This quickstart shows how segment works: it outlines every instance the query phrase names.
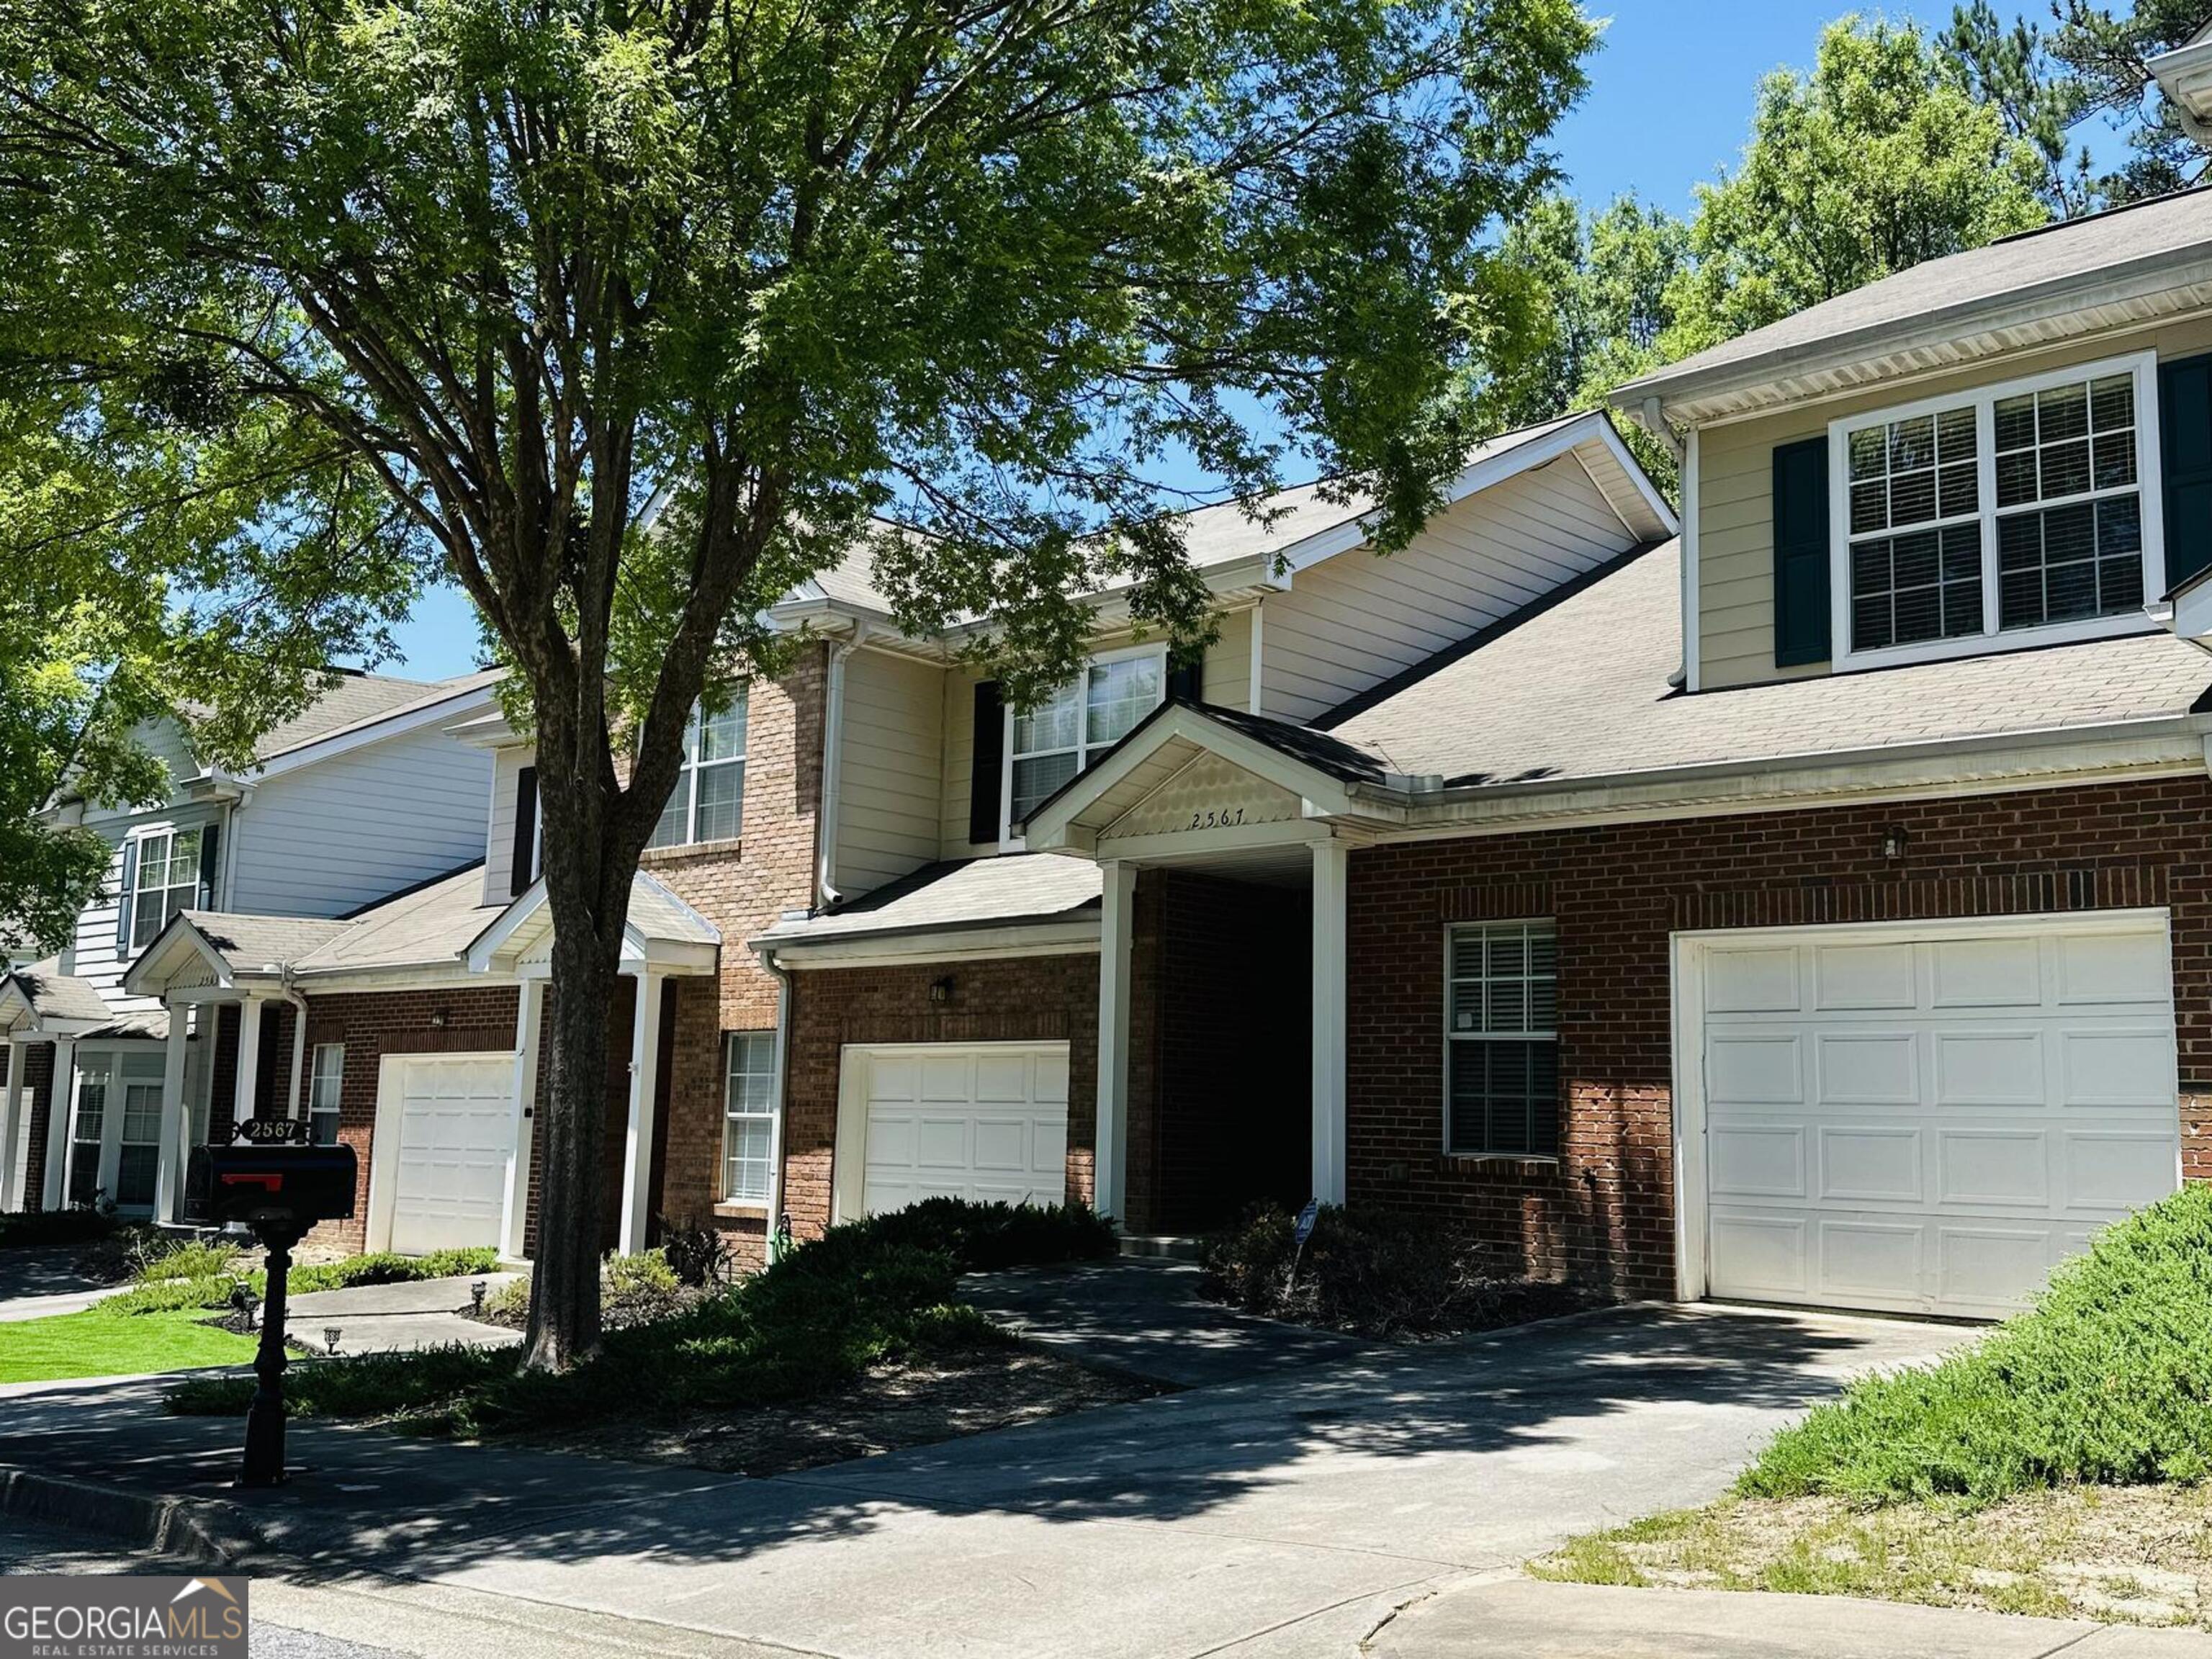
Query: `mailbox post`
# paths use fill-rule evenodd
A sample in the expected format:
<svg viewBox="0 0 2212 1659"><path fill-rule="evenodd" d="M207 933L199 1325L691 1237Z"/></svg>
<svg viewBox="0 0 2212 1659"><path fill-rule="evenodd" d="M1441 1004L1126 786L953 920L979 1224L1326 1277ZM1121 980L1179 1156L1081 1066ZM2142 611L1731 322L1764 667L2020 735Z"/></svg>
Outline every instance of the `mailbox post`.
<svg viewBox="0 0 2212 1659"><path fill-rule="evenodd" d="M288 1363L284 1335L291 1250L315 1222L353 1215L357 1171L355 1152L349 1146L310 1145L312 1128L305 1120L250 1120L234 1126L233 1145L206 1149L206 1189L210 1218L219 1222L240 1222L251 1228L267 1251L267 1281L255 1368L258 1382L249 1411L240 1482L246 1487L270 1487L284 1480L285 1420L283 1380Z"/></svg>

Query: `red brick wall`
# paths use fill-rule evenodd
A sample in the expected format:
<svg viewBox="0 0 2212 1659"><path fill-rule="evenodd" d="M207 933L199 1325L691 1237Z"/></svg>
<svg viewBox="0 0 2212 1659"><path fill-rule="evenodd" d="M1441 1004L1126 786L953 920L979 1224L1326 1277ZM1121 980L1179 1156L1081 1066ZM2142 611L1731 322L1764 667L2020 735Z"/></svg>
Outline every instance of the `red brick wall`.
<svg viewBox="0 0 2212 1659"><path fill-rule="evenodd" d="M1459 1216L1538 1272L1584 1278L1640 1294L1668 1295L1674 1284L1668 941L1671 931L2163 906L2171 907L2187 1170L2201 1179L2212 1170L2212 871L2204 856L2212 781L2197 777L2128 785L1385 846L1352 854L1349 903L1348 1178L1351 1200ZM1557 1164L1458 1161L1443 1156L1443 930L1447 922L1547 915L1558 921L1564 1154ZM1906 831L1905 856L1887 861L1880 845L1889 826Z"/></svg>
<svg viewBox="0 0 2212 1659"><path fill-rule="evenodd" d="M795 974L787 1091L783 1202L799 1238L817 1236L829 1219L838 1098L840 1051L844 1043L1066 1040L1070 1044L1068 1195L1089 1202L1091 1194L1097 1067L1097 963L1095 953L908 966L808 970ZM952 981L946 1001L932 1001L931 985L947 977Z"/></svg>
<svg viewBox="0 0 2212 1659"><path fill-rule="evenodd" d="M811 902L816 863L826 657L817 645L780 682L755 682L748 694L746 769L741 840L647 851L642 866L715 924L722 936L719 975L714 979L672 981L676 1033L666 1076L669 1092L661 1209L672 1220L708 1223L723 1229L738 1261L760 1261L770 1219L760 1207L722 1205L723 1035L738 1031L773 1031L777 1022L778 984L744 942Z"/></svg>

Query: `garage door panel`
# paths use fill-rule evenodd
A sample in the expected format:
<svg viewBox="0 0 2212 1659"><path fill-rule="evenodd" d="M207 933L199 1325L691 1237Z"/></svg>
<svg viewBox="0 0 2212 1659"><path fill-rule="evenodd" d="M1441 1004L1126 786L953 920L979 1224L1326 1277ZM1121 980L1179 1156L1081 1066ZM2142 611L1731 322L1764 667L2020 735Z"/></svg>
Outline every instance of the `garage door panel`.
<svg viewBox="0 0 2212 1659"><path fill-rule="evenodd" d="M1065 1044L943 1045L893 1049L848 1048L843 1058L860 1086L866 1121L860 1200L864 1213L892 1210L933 1195L1007 1202L1058 1202L1064 1197L1067 1065Z"/></svg>
<svg viewBox="0 0 2212 1659"><path fill-rule="evenodd" d="M1917 1205L1923 1197L1921 1132L1913 1127L1823 1125L1818 1131L1820 1181L1814 1196L1823 1203L1885 1202Z"/></svg>
<svg viewBox="0 0 2212 1659"><path fill-rule="evenodd" d="M1937 940L1927 948L1931 967L1930 1001L1936 1009L2036 1007L2043 1002L2044 964L2041 942L2033 939Z"/></svg>
<svg viewBox="0 0 2212 1659"><path fill-rule="evenodd" d="M1799 952L1793 947L1769 948L1727 947L1713 950L1706 971L1705 1006L1707 1013L1740 1013L1796 1012L1801 1006L1798 978Z"/></svg>
<svg viewBox="0 0 2212 1659"><path fill-rule="evenodd" d="M1795 1033L1774 1034L1759 1027L1716 1035L1708 1050L1707 1085L1711 1099L1734 1104L1761 1106L1802 1103L1805 1097L1802 1042Z"/></svg>
<svg viewBox="0 0 2212 1659"><path fill-rule="evenodd" d="M1816 1009L1825 1012L1910 1009L1916 1006L1914 954L1908 945L1850 945L1815 948L1813 956Z"/></svg>
<svg viewBox="0 0 2212 1659"><path fill-rule="evenodd" d="M2049 1135L2040 1129L1945 1128L1937 1133L1937 1202L1946 1206L2000 1206L2041 1211L2048 1207L2051 1194Z"/></svg>
<svg viewBox="0 0 2212 1659"><path fill-rule="evenodd" d="M2133 920L2087 927L2053 918L2047 924L2002 931L1930 927L1887 939L1765 936L1758 945L1710 944L1699 957L1708 1285L1716 1295L1984 1316L2014 1310L2103 1223L2171 1193L2179 1179L2176 1058L2164 922Z"/></svg>
<svg viewBox="0 0 2212 1659"><path fill-rule="evenodd" d="M1823 1029L1815 1033L1815 1077L1819 1103L1827 1106L1911 1106L1921 1098L1917 1034L1909 1030L1856 1030Z"/></svg>
<svg viewBox="0 0 2212 1659"><path fill-rule="evenodd" d="M1753 1198L1806 1196L1804 1131L1797 1126L1738 1124L1717 1131L1711 1139L1711 1188L1716 1195Z"/></svg>
<svg viewBox="0 0 2212 1659"><path fill-rule="evenodd" d="M1935 1104L1940 1108L1989 1107L2039 1109L2048 1096L2045 1033L2039 1026L2031 1025L2002 1029L1937 1029L1933 1034Z"/></svg>
<svg viewBox="0 0 2212 1659"><path fill-rule="evenodd" d="M2166 940L2154 934L2089 934L2060 938L2057 943L2057 1000L2069 1005L2164 1001L2170 994L2171 976Z"/></svg>
<svg viewBox="0 0 2212 1659"><path fill-rule="evenodd" d="M503 1055L426 1057L401 1060L398 1073L399 1152L394 1163L390 1248L402 1253L498 1244L507 1176L515 1128L510 1057Z"/></svg>

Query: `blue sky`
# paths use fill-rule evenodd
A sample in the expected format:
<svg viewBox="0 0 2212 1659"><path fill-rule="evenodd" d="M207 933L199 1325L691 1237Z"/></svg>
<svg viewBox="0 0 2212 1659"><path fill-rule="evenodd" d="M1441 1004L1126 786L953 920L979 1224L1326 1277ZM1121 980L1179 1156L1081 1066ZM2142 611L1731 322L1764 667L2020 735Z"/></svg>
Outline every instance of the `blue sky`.
<svg viewBox="0 0 2212 1659"><path fill-rule="evenodd" d="M1615 0L1602 48L1590 62L1590 90L1555 133L1554 143L1573 192L1598 205L1627 191L1680 213L1691 210L1693 185L1734 164L1747 135L1756 82L1772 68L1808 66L1821 26L1853 8L1838 0ZM447 589L425 597L399 635L403 660L385 665L386 671L426 678L463 672L472 667L477 635L465 599ZM1949 20L1950 0L1936 3L1859 8L1938 28Z"/></svg>

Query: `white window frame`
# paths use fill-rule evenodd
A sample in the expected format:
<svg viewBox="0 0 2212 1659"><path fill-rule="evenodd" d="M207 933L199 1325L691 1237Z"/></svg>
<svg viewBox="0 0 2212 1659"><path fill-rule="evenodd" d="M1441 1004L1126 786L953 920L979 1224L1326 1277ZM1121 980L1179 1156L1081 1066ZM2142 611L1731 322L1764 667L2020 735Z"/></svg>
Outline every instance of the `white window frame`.
<svg viewBox="0 0 2212 1659"><path fill-rule="evenodd" d="M345 1048L343 1042L324 1042L313 1045L309 1071L309 1092L307 1111L312 1133L317 1118L328 1115L341 1127ZM333 1090L327 1107L321 1103L322 1087L327 1081ZM335 1127L331 1142L317 1144L335 1144L337 1137ZM326 1068L326 1057L331 1057L330 1066Z"/></svg>
<svg viewBox="0 0 2212 1659"><path fill-rule="evenodd" d="M147 846L155 840L167 840L173 856L176 837L186 833L197 834L204 848L208 823L164 822L137 827L127 836L130 849L126 861L132 874L130 885L119 892L119 902L129 927L122 930L127 939L126 955L134 957L153 941L177 912L166 908L161 921L143 941L138 939L136 916L138 898L146 890L143 880ZM167 894L189 884L194 897L177 908L200 908L200 853L196 851L191 867L190 884L166 882L162 890ZM205 908L219 909L218 895L210 891L206 896Z"/></svg>
<svg viewBox="0 0 2212 1659"><path fill-rule="evenodd" d="M749 757L750 730L749 683L741 682L732 688L727 708L743 707L744 738L738 753L702 762L699 755L703 722L703 702L695 702L688 716L684 736L684 757L672 792L685 790L686 809L682 838L667 842L649 842L647 850L659 850L701 844L698 830L699 792L696 781L702 772L732 766L744 769ZM718 843L742 838L744 825L743 786L741 781L737 836L714 837ZM543 811L537 816L542 827Z"/></svg>
<svg viewBox="0 0 2212 1659"><path fill-rule="evenodd" d="M2142 552L2145 607L2166 592L2156 352L2146 351L2064 368L1835 419L1827 427L1832 666L1837 669L1876 667L1982 654L1995 650L2122 636L2155 629L2147 610L2010 629L2000 629L1994 409L2000 400L2049 388L2125 374L2135 380L2137 489L2142 496ZM1967 406L1975 410L1978 514L1982 542L1982 633L1859 651L1850 647L1849 431ZM2120 489L2057 498L2058 504L2125 492ZM1907 527L1911 532L1965 519L1938 520ZM2025 503L2005 514L2035 510Z"/></svg>
<svg viewBox="0 0 2212 1659"><path fill-rule="evenodd" d="M1440 1013L1443 1068L1440 1095L1440 1146L1444 1157L1452 1159L1543 1164L1559 1164L1567 1134L1566 1103L1564 1091L1556 1105L1554 1149L1549 1152L1466 1151L1452 1145L1452 1079L1455 1046L1459 1043L1503 1041L1519 1042L1549 1042L1553 1045L1555 1075L1558 1072L1559 923L1556 915L1530 915L1445 923L1441 934L1443 981ZM1539 926L1550 928L1553 944L1554 1025L1549 1030L1496 1031L1455 1031L1453 1027L1454 992L1457 979L1454 970L1455 939L1462 933Z"/></svg>
<svg viewBox="0 0 2212 1659"><path fill-rule="evenodd" d="M1016 710L1009 702L1002 711L1000 842L1002 851L1022 851L1024 841L1014 834L1012 808ZM1095 653L1087 658L1077 678L1086 682L1091 669L1122 661L1151 658L1157 660L1160 701L1154 705L1155 710L1167 700L1169 675L1168 645L1163 641ZM1092 745L1088 739L1087 717L1079 726L1076 749L1077 778L1113 744Z"/></svg>
<svg viewBox="0 0 2212 1659"><path fill-rule="evenodd" d="M763 1209L773 1201L775 1187L775 1163L778 1153L776 1129L776 1033L772 1030L726 1031L723 1042L723 1132L720 1148L720 1173L718 1183L722 1203ZM768 1136L767 1166L763 1190L757 1194L741 1194L732 1190L730 1175L732 1156L730 1141L732 1127L740 1122L765 1124ZM733 1109L732 1087L739 1075L765 1078L764 1102L756 1109L739 1111ZM740 1043L757 1044L766 1053L766 1073L738 1072L735 1063Z"/></svg>

